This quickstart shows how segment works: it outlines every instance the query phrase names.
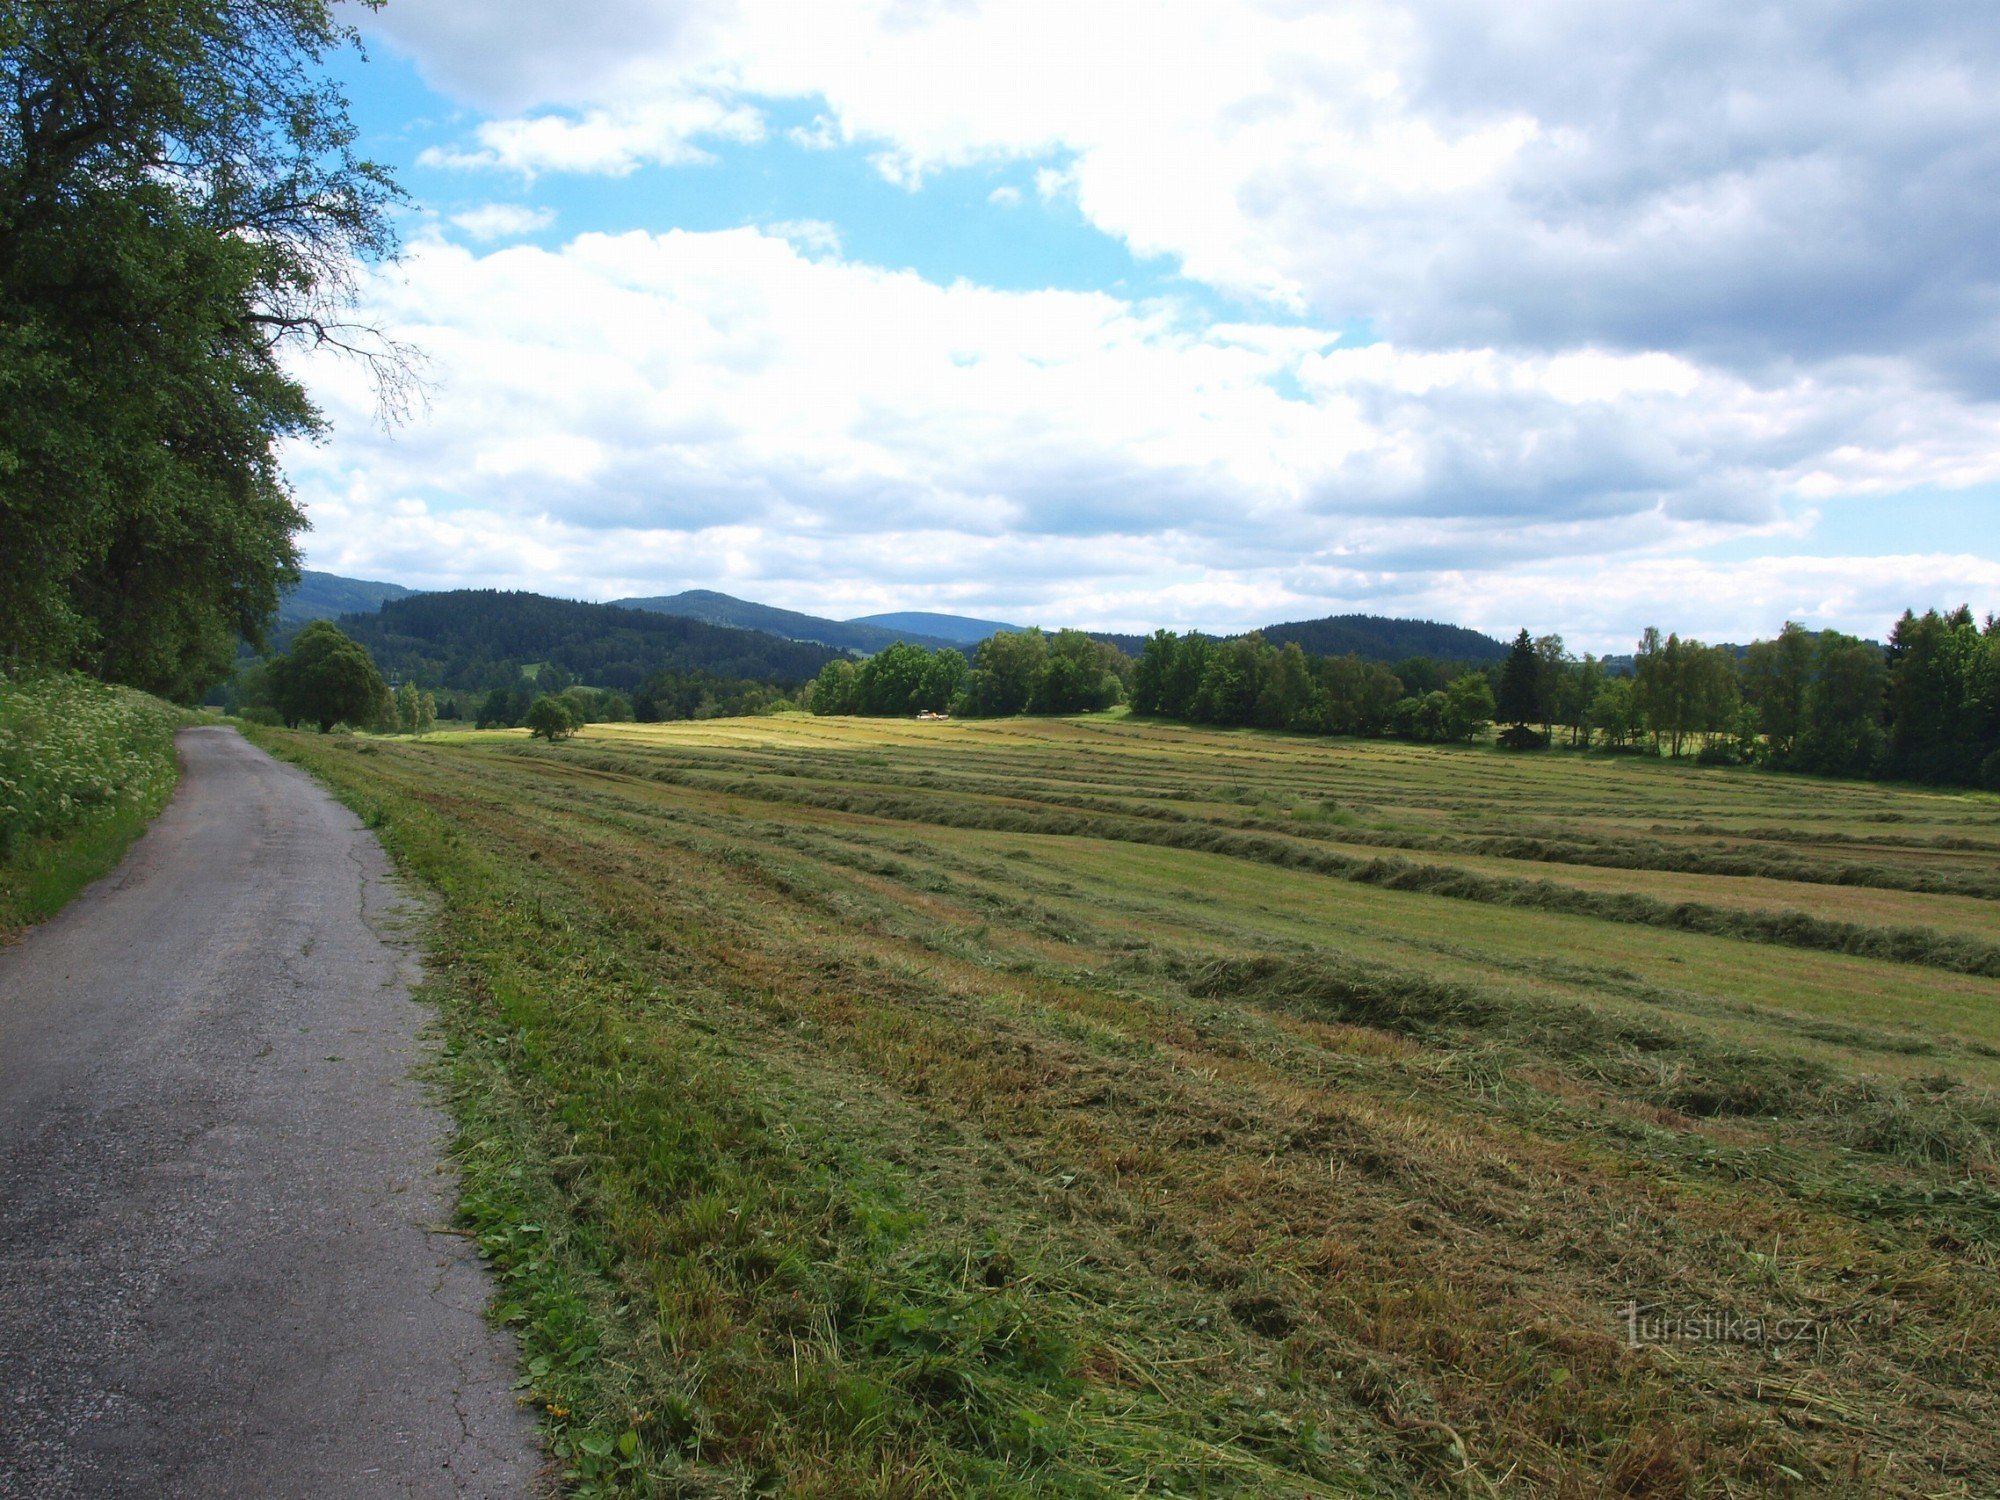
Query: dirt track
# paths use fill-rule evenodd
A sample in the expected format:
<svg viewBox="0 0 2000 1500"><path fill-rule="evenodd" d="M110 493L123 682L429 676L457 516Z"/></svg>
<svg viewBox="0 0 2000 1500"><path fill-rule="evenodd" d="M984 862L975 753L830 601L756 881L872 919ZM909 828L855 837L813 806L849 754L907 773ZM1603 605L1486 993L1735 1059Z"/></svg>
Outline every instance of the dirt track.
<svg viewBox="0 0 2000 1500"><path fill-rule="evenodd" d="M118 871L0 956L0 1496L519 1496L538 1490L532 1427L512 1399L513 1354L479 1319L487 1288L476 1259L448 1225L451 1180L439 1170L443 1121L410 1077L424 1013L408 996L415 961L393 938L408 913L374 837L309 779L219 727L182 732L183 780L176 798Z"/></svg>

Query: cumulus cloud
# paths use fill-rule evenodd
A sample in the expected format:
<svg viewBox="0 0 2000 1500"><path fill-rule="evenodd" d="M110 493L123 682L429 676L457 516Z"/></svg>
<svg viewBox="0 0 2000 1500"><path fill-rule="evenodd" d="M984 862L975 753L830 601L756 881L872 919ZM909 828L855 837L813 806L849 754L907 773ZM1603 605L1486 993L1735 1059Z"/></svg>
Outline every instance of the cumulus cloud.
<svg viewBox="0 0 2000 1500"><path fill-rule="evenodd" d="M489 203L449 215L449 222L477 241L484 242L507 238L516 238L551 226L555 222L556 212L551 208L505 203Z"/></svg>
<svg viewBox="0 0 2000 1500"><path fill-rule="evenodd" d="M502 582L602 597L701 584L815 609L935 606L1136 628L1164 622L1227 628L1350 608L1398 609L1493 624L1574 620L1582 643L1651 597L1668 623L1820 608L1814 623L1881 626L1842 612L1872 605L1866 560L1807 565L1808 586L1745 588L1744 573L1675 556L1724 537L1798 532L1797 497L2000 480L1995 413L1943 400L1902 362L1856 359L1761 381L1663 353L1346 348L1330 331L1294 323L1203 324L1182 307L1086 292L1019 292L932 281L820 254L808 225L703 233L582 235L555 251L522 244L483 252L432 240L369 289L370 314L433 355L444 389L429 418L392 438L367 430L365 390L336 369L311 373L343 436L337 445L297 450L290 467L315 520L314 563L427 584ZM1937 580L1953 596L2000 583L1994 565L1942 555L1886 593Z"/></svg>
<svg viewBox="0 0 2000 1500"><path fill-rule="evenodd" d="M766 130L761 112L749 107L702 96L687 96L616 111L595 109L578 116L548 114L487 121L476 126L474 147L428 147L418 157L420 164L447 168L512 171L530 178L544 172L579 172L623 176L644 165L682 166L708 163L715 158L699 143L703 140L757 141Z"/></svg>
<svg viewBox="0 0 2000 1500"><path fill-rule="evenodd" d="M656 149L645 111L661 98L813 100L822 110L814 143L859 142L892 180L915 185L937 171L1003 159L1047 160L1042 192L1063 191L1098 227L1219 287L1333 317L1364 316L1405 346L1666 349L1752 372L1789 362L1900 352L1970 394L2000 396L1995 263L1980 248L2000 238L2000 11L1981 0L1855 0L1835 8L1751 6L1736 0L1569 0L1523 7L1464 0L1360 0L1340 6L1201 0L1081 7L1050 0L942 4L923 0L717 0L691 5L625 1L566 18L548 54L523 60L521 37L549 27L546 8L509 0L481 9L478 36L450 0L402 0L377 23L444 82L489 105L589 110L586 150L571 119L532 112L498 124L471 160L541 154L543 166L615 171Z"/></svg>

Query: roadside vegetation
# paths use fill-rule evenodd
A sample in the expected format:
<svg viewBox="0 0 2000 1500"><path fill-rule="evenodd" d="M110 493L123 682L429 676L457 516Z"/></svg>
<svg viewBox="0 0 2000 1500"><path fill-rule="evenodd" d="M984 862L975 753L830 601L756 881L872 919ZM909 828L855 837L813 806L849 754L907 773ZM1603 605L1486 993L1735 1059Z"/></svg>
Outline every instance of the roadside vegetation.
<svg viewBox="0 0 2000 1500"><path fill-rule="evenodd" d="M1787 778L1637 758L1585 760L1088 719L916 723L790 716L671 725L593 725L558 743L512 732L391 741L254 731L331 783L441 895L432 960L467 1182L462 1214L495 1266L551 1445L580 1493L855 1495L1986 1495L1999 1488L2000 982L1977 960L2000 942L2000 803L1981 794ZM1680 1336L1705 1315L1736 1332Z"/></svg>
<svg viewBox="0 0 2000 1500"><path fill-rule="evenodd" d="M0 675L0 939L53 913L93 879L111 869L172 793L178 778L172 731L187 720L186 712L140 691L95 682L76 673L13 679Z"/></svg>

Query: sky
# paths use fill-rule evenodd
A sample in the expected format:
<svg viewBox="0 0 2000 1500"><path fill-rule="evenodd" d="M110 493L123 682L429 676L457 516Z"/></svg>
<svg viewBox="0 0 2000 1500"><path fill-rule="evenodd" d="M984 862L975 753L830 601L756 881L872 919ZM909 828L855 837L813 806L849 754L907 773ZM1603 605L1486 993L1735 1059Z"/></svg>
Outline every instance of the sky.
<svg viewBox="0 0 2000 1500"><path fill-rule="evenodd" d="M1061 627L1218 630L1358 611L1563 634L1575 650L1626 651L1644 625L1741 642L1795 621L1880 637L1905 606L2000 608L2000 17L1991 1L1363 0L598 0L394 0L375 14L349 7L366 49L335 61L367 153L405 186L402 258L363 277L358 317L424 350L430 395L407 422L384 428L362 369L318 356L300 370L333 425L286 460L309 519L307 566L421 587L504 586L594 600L702 587L834 617L922 608Z"/></svg>

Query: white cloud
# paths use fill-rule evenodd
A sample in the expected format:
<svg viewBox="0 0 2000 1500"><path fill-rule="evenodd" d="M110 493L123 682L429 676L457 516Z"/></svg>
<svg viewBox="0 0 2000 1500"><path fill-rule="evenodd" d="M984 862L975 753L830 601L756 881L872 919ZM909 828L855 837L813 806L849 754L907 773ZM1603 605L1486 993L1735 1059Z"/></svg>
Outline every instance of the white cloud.
<svg viewBox="0 0 2000 1500"><path fill-rule="evenodd" d="M837 226L825 220L810 219L776 221L766 226L766 232L778 236L803 251L826 255L839 255L842 247L841 235Z"/></svg>
<svg viewBox="0 0 2000 1500"><path fill-rule="evenodd" d="M618 111L595 109L578 116L546 114L482 122L475 130L476 149L429 147L418 156L421 165L472 170L507 170L529 177L545 172L581 172L623 176L644 165L700 165L714 159L698 142L704 140L756 141L764 137L764 117L755 109L701 96L687 96Z"/></svg>
<svg viewBox="0 0 2000 1500"><path fill-rule="evenodd" d="M1620 645L1641 607L1695 631L1770 629L1785 612L1878 632L1880 600L1993 595L2000 567L1947 552L1884 564L1858 559L1724 567L1687 561L1690 548L1758 532L1778 547L1802 529L1793 496L2000 480L1995 413L1940 397L1903 361L1858 359L1760 382L1662 354L1346 348L1324 329L1253 322L1204 327L1182 308L1083 292L1001 292L807 253L823 225L705 233L583 235L556 251L521 244L481 254L439 240L416 244L399 276L370 286L370 311L434 357L444 384L429 419L391 439L366 428L366 393L339 367L312 371L341 441L293 453L290 469L314 517L313 563L413 582L509 584L602 597L700 584L818 610L934 606L1134 628L1160 623L1235 627L1356 607L1568 629L1582 645Z"/></svg>
<svg viewBox="0 0 2000 1500"><path fill-rule="evenodd" d="M1018 188L1010 185L1002 185L992 190L988 195L988 201L997 206L1010 208L1019 206L1022 201L1022 196Z"/></svg>
<svg viewBox="0 0 2000 1500"><path fill-rule="evenodd" d="M1516 7L1475 0L1149 0L1081 7L1062 0L831 0L807 8L788 0L619 1L550 23L546 7L500 0L471 21L456 0L399 0L376 24L446 84L495 108L584 111L583 120L520 112L470 159L531 158L541 169L626 170L633 161L686 159L659 148L658 100L806 100L818 109L812 144L857 143L892 181L914 187L941 170L1006 160L1040 163L1039 190L1073 198L1090 221L1144 255L1165 255L1194 279L1331 318L1364 317L1405 345L1665 350L1752 371L1786 360L1906 353L1964 388L2000 396L2000 272L1982 248L2000 238L2000 12L1983 0L1855 0L1835 8L1748 6L1736 0L1566 0Z"/></svg>
<svg viewBox="0 0 2000 1500"><path fill-rule="evenodd" d="M503 203L490 203L449 215L449 221L476 241L487 242L499 239L520 237L551 226L555 222L556 212L551 208Z"/></svg>

